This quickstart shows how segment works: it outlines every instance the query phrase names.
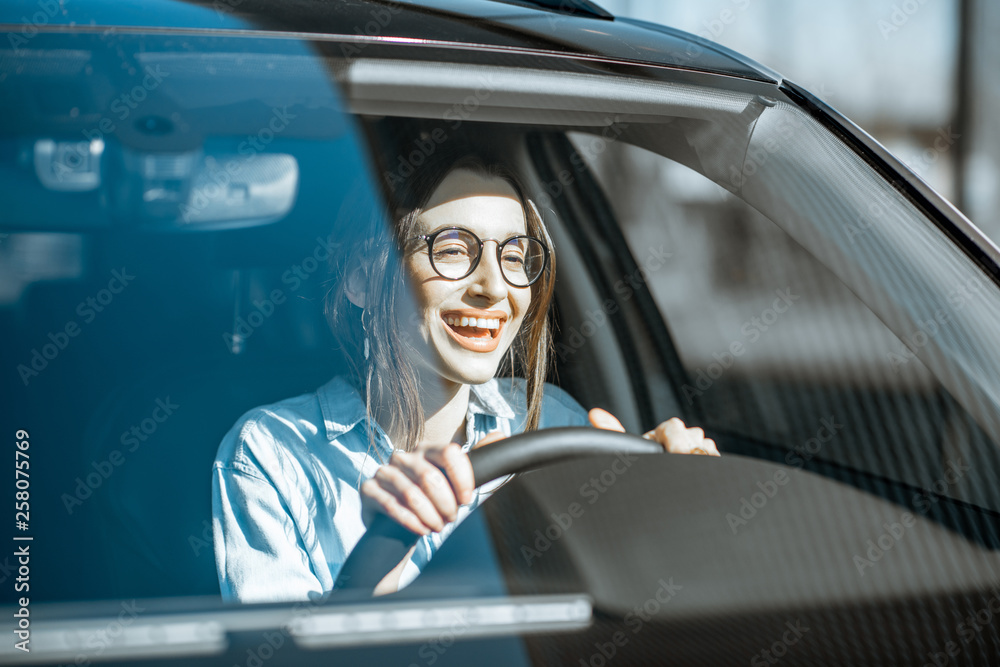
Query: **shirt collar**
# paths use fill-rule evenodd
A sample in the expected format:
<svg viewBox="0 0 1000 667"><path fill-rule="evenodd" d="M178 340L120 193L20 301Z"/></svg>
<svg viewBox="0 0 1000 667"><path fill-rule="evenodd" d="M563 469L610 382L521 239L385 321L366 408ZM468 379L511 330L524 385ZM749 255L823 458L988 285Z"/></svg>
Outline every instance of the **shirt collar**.
<svg viewBox="0 0 1000 667"><path fill-rule="evenodd" d="M351 430L366 418L366 406L358 390L342 376L336 376L317 390L317 394L325 424L328 440L332 441ZM470 398L467 419L477 414L489 415L502 419L514 419L515 412L500 391L496 380L492 379L485 383L471 386Z"/></svg>
<svg viewBox="0 0 1000 667"><path fill-rule="evenodd" d="M345 378L341 376L336 376L317 390L317 394L325 424L328 440L332 441L351 430L360 422L366 418L366 406L358 390Z"/></svg>
<svg viewBox="0 0 1000 667"><path fill-rule="evenodd" d="M490 415L502 419L514 419L515 413L509 403L500 392L498 383L495 378L485 383L477 385L472 385L470 394L469 415L480 414Z"/></svg>

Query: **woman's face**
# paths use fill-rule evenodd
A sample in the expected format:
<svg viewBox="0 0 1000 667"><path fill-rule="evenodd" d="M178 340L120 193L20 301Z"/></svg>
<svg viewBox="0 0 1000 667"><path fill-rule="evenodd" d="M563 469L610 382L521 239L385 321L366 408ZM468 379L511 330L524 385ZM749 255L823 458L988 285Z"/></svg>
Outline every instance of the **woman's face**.
<svg viewBox="0 0 1000 667"><path fill-rule="evenodd" d="M513 236L527 234L524 210L513 188L504 179L484 177L466 170L457 170L450 173L437 188L417 221L415 235L428 235L447 227L464 227L484 241L482 256L475 272L457 281L443 278L432 267L425 242L404 260L413 285L422 352L415 361L418 366L432 371L448 382L464 384L480 384L494 377L501 361L515 339L531 300L531 287L512 287L504 280L497 260L496 245Z"/></svg>

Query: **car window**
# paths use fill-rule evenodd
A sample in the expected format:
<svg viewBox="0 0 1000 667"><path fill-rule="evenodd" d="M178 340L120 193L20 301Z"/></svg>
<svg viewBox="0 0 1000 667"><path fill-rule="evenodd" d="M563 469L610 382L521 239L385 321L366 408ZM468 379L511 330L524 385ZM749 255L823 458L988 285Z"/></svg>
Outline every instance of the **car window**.
<svg viewBox="0 0 1000 667"><path fill-rule="evenodd" d="M641 256L651 248L664 247L670 258L648 272L648 283L684 366L681 402L704 420L705 427L732 437L727 445L737 451L814 469L834 467L898 481L928 494L918 506L927 507L938 494L998 509L993 483L999 462L997 445L915 354L942 330L956 312L990 304L992 285L971 266L947 290L949 306L905 339L896 336L847 285L779 226L725 188L687 167L625 141L610 142L600 154L588 149L592 136L573 135L578 154L593 168L635 256ZM847 227L848 241L871 232L863 219ZM905 284L887 299L906 299Z"/></svg>
<svg viewBox="0 0 1000 667"><path fill-rule="evenodd" d="M211 526L211 470L221 439L242 414L255 407L315 390L343 367L322 312L325 283L337 220L370 217L380 204L364 142L323 62L300 40L154 36L107 30L88 34L38 34L20 49L0 54L12 67L3 82L0 178L8 228L0 239L0 309L5 427L29 431L32 484L30 533L81 546L71 568L62 548L37 549L32 564L31 598L37 602L219 594Z"/></svg>

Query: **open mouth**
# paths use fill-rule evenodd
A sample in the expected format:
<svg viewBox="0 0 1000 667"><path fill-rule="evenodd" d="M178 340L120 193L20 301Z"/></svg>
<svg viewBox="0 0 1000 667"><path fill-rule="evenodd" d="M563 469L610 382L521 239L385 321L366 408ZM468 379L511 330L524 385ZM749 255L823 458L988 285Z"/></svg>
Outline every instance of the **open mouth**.
<svg viewBox="0 0 1000 667"><path fill-rule="evenodd" d="M501 313L469 313L451 312L442 314L445 328L454 340L461 346L467 349L478 352L491 352L499 345L500 337L507 319L506 315ZM487 315L481 318L478 314Z"/></svg>

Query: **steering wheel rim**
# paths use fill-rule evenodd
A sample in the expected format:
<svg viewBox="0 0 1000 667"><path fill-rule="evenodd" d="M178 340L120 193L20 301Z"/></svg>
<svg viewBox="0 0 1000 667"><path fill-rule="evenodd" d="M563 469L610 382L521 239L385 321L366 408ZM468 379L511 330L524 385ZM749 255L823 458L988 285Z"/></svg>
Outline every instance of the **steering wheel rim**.
<svg viewBox="0 0 1000 667"><path fill-rule="evenodd" d="M529 470L567 460L593 455L662 453L664 448L658 443L630 434L587 427L565 427L538 430L516 435L468 452L472 465L477 487L500 477ZM370 526L349 555L338 575L333 591L351 591L372 595L375 587L406 555L421 537L384 514L379 514L372 521Z"/></svg>

